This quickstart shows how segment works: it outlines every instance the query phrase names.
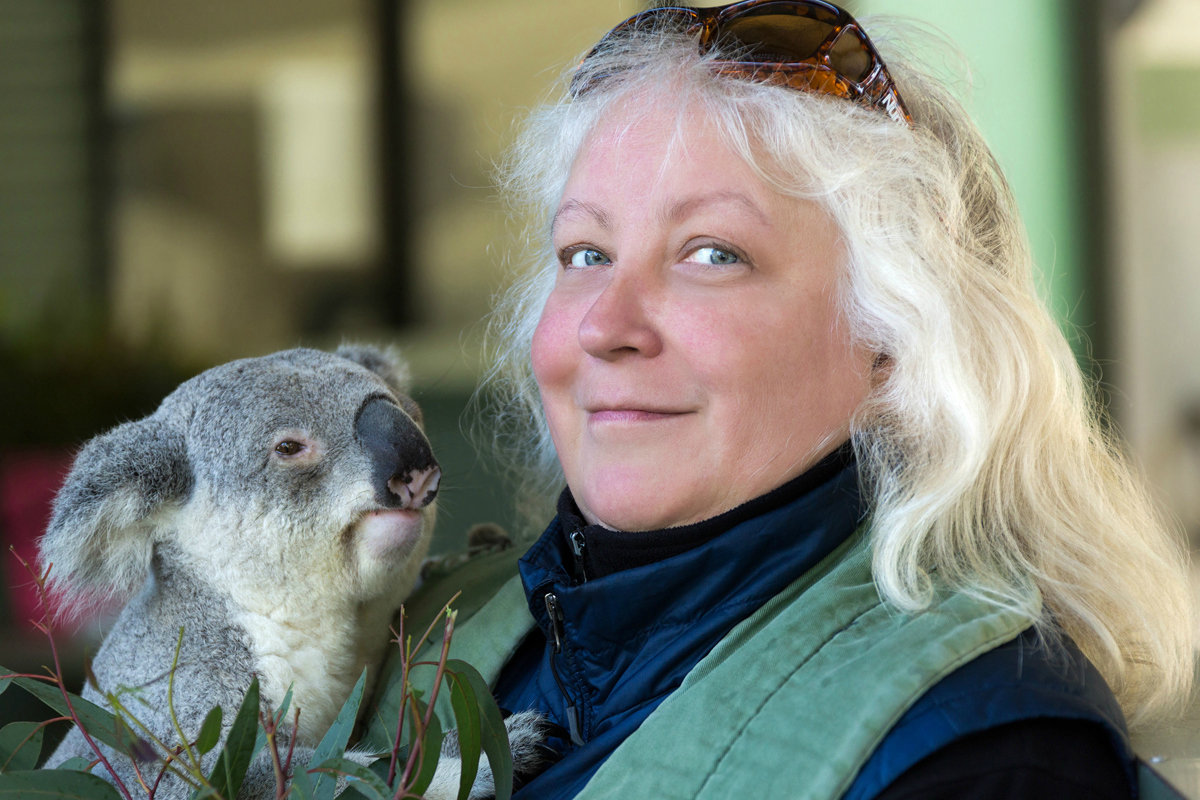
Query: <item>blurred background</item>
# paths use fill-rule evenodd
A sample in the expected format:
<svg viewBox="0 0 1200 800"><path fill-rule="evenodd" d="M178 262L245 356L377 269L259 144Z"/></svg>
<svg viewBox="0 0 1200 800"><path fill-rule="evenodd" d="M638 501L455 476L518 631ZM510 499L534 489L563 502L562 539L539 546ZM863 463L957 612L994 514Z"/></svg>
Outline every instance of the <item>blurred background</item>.
<svg viewBox="0 0 1200 800"><path fill-rule="evenodd" d="M603 31L643 6L630 0L0 0L0 558L0 664L26 670L44 662L46 645L26 621L38 614L29 578L8 547L32 560L51 497L76 446L108 426L149 413L177 382L217 362L303 344L327 348L347 339L399 344L410 359L434 444L445 469L437 549L454 549L475 521L515 525L503 480L466 441L464 410L479 373L481 322L501 281L515 226L491 186L490 171L517 120ZM961 62L941 55L1008 173L1028 224L1045 292L1110 411L1167 507L1198 540L1200 518L1200 249L1193 244L1200 219L1200 0L860 0L844 4L858 16L902 14L933 26L961 48ZM86 633L68 646L76 652L90 641Z"/></svg>

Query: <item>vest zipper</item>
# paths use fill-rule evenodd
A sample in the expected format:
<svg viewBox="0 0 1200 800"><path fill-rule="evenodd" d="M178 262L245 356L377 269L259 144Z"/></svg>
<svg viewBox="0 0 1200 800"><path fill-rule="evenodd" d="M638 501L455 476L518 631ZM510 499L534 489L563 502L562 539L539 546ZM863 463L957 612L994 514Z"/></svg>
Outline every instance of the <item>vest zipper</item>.
<svg viewBox="0 0 1200 800"><path fill-rule="evenodd" d="M585 582L588 580L584 564L584 553L586 546L586 540L582 530L575 530L570 533L569 538L570 545L574 556L574 566L576 578L581 582Z"/></svg>
<svg viewBox="0 0 1200 800"><path fill-rule="evenodd" d="M556 595L548 591L544 596L544 602L550 620L553 639L550 660L552 673L556 682L566 701L566 711L568 723L568 730L572 743L579 746L584 744L579 728L578 713L575 703L560 674L558 664L558 657L564 650L563 614Z"/></svg>

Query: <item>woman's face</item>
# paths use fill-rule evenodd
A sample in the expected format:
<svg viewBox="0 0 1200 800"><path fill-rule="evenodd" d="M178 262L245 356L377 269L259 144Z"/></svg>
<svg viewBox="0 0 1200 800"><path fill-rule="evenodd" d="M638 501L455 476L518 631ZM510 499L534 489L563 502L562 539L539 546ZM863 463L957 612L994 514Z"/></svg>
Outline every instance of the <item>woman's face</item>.
<svg viewBox="0 0 1200 800"><path fill-rule="evenodd" d="M834 224L816 204L782 196L765 185L696 112L675 141L674 111L632 115L616 112L595 131L573 166L551 229L561 267L533 338L532 359L550 429L568 484L586 519L619 530L645 530L687 524L714 516L787 482L846 439L850 417L869 389L871 355L853 346L835 308L835 291L844 256Z"/></svg>

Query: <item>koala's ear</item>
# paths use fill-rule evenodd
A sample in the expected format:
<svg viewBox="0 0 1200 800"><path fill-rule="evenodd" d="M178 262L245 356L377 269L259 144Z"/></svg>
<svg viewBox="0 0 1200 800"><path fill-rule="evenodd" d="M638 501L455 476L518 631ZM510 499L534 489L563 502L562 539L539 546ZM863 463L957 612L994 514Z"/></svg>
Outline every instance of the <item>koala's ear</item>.
<svg viewBox="0 0 1200 800"><path fill-rule="evenodd" d="M54 564L49 576L56 589L64 593L68 600L93 593L128 595L142 584L150 567L156 523L190 495L194 480L182 432L154 415L136 422L125 423L89 441L77 456L71 470L54 501L52 519L39 545L41 566Z"/></svg>
<svg viewBox="0 0 1200 800"><path fill-rule="evenodd" d="M407 363L394 348L381 349L368 345L343 344L335 353L340 356L355 362L374 372L384 380L400 400L405 411L419 424L423 424L423 415L418 405L409 396L411 389L411 379Z"/></svg>
<svg viewBox="0 0 1200 800"><path fill-rule="evenodd" d="M336 350L336 355L354 361L379 375L397 394L405 395L411 390L411 381L407 363L394 348L380 349L370 345L352 344L344 344Z"/></svg>

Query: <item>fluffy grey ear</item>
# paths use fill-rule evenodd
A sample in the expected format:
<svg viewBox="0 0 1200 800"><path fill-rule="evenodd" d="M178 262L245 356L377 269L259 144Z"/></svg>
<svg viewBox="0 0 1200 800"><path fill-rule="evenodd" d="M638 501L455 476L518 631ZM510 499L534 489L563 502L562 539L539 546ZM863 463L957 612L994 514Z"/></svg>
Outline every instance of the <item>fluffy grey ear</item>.
<svg viewBox="0 0 1200 800"><path fill-rule="evenodd" d="M349 359L378 374L397 394L404 395L411 390L408 365L395 348L381 349L370 345L356 344L344 344L336 350L336 355Z"/></svg>
<svg viewBox="0 0 1200 800"><path fill-rule="evenodd" d="M416 403L408 396L411 389L411 380L407 363L395 348L381 349L370 345L354 344L344 344L337 349L336 354L355 362L374 372L384 380L401 401L404 410L419 424L423 423L422 413Z"/></svg>
<svg viewBox="0 0 1200 800"><path fill-rule="evenodd" d="M161 515L188 498L194 481L182 433L159 418L151 417L135 422L125 423L89 441L78 454L62 488L55 499L52 518L46 534L41 539L39 556L43 569L52 563L50 582L70 600L94 592L109 594L128 594L141 585L149 569L154 540L152 533Z"/></svg>

